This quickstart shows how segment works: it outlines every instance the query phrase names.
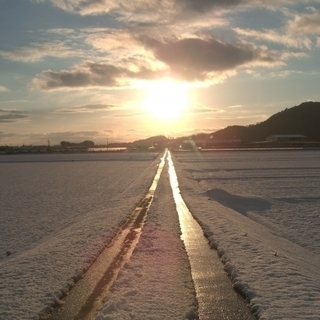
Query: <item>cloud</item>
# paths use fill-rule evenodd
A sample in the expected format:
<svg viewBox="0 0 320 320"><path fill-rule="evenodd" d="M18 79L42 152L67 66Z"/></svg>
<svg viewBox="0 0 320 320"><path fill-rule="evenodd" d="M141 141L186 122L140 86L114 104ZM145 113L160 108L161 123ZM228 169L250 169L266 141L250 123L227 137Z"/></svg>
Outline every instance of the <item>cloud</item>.
<svg viewBox="0 0 320 320"><path fill-rule="evenodd" d="M270 0L266 2L265 0L179 0L141 0L129 1L107 0L51 0L54 5L63 10L84 15L94 15L115 12L124 16L135 20L140 19L153 22L155 17L162 17L162 20L170 20L171 16L189 17L192 15L202 15L207 12L231 9L237 6L257 6L272 7L282 5L285 3L294 3L294 0Z"/></svg>
<svg viewBox="0 0 320 320"><path fill-rule="evenodd" d="M268 118L268 115L264 114L252 114L252 111L249 112L245 112L236 114L232 113L227 113L216 115L213 117L212 117L206 119L223 120L249 120L256 119L256 122L259 122L264 120ZM235 125L237 123L233 121L233 125Z"/></svg>
<svg viewBox="0 0 320 320"><path fill-rule="evenodd" d="M136 70L133 71L128 68L118 66L107 63L97 63L87 62L78 66L73 70L64 70L59 72L55 72L50 70L44 71L37 77L33 79L32 83L35 88L42 90L53 90L63 88L69 88L73 89L87 87L124 87L129 86L130 80L139 79L145 80L146 79L154 79L164 74L163 71L153 70L143 66L138 66L136 63Z"/></svg>
<svg viewBox="0 0 320 320"><path fill-rule="evenodd" d="M320 35L320 12L315 12L317 13L306 14L298 16L297 14L294 19L294 20L289 23L289 29L292 33L297 34L295 33L300 33L312 35Z"/></svg>
<svg viewBox="0 0 320 320"><path fill-rule="evenodd" d="M294 13L287 8L283 9L284 15L290 17L286 24L282 28L277 30L271 29L266 29L258 30L238 28L233 28L233 30L240 36L252 38L256 40L260 40L269 42L278 43L287 46L287 47L311 49L314 42L318 40L311 37L320 35L320 13L314 7L306 7L307 10L311 11L311 13L300 14Z"/></svg>
<svg viewBox="0 0 320 320"><path fill-rule="evenodd" d="M2 104L15 103L26 103L30 102L30 100L26 100L20 99L21 100L16 99L18 100L5 100L0 102L1 104L4 103Z"/></svg>
<svg viewBox="0 0 320 320"><path fill-rule="evenodd" d="M9 133L1 131L0 132L0 140L6 138L10 137L9 138L16 136L16 134L14 133Z"/></svg>
<svg viewBox="0 0 320 320"><path fill-rule="evenodd" d="M119 49L124 48L124 46L127 49L133 46L131 44L132 42L132 37L126 31L120 30L107 29L101 30L96 30L92 29L90 30L86 30L88 34L86 41L94 47L98 49L102 49L104 51Z"/></svg>
<svg viewBox="0 0 320 320"><path fill-rule="evenodd" d="M262 40L270 42L277 43L284 45L288 47L301 48L311 48L312 42L309 38L305 37L296 37L296 35L284 32L283 35L275 30L259 30L247 29L235 28L233 29L238 35L246 37L253 38L256 40Z"/></svg>
<svg viewBox="0 0 320 320"><path fill-rule="evenodd" d="M302 75L305 73L301 71L291 70L282 70L280 71L274 72L270 72L269 75L269 77L282 78L287 78L291 76L292 75L299 74L297 75Z"/></svg>
<svg viewBox="0 0 320 320"><path fill-rule="evenodd" d="M271 67L283 64L289 57L288 53L279 54L264 47L259 47L245 43L226 43L213 38L204 38L190 37L192 38L161 40L143 35L141 36L134 36L135 40L146 53L141 55L133 53L132 57L120 57L112 62L85 62L76 66L71 70L63 70L58 72L50 70L45 70L32 80L32 85L37 89L46 91L60 89L74 89L88 87L96 87L117 88L131 86L138 80L151 80L169 76L180 80L193 82L206 81L213 83L221 81L227 77L236 74L238 68L258 66ZM114 59L115 53L111 54ZM291 56L296 55L292 52Z"/></svg>
<svg viewBox="0 0 320 320"><path fill-rule="evenodd" d="M18 110L0 109L0 123L9 123L16 122L22 119L28 118L29 117L25 112Z"/></svg>
<svg viewBox="0 0 320 320"><path fill-rule="evenodd" d="M116 107L113 105L106 105L100 104L96 104L94 105L87 105L72 107L60 109L55 112L58 113L91 113L97 111L103 111L108 110L111 108Z"/></svg>
<svg viewBox="0 0 320 320"><path fill-rule="evenodd" d="M119 114L112 116L115 118L126 118L139 117L144 113L140 112L136 112L138 113L133 113Z"/></svg>
<svg viewBox="0 0 320 320"><path fill-rule="evenodd" d="M157 59L164 63L169 67L171 76L177 77L186 80L204 80L210 77L210 73L220 74L227 71L234 70L240 67L248 65L255 65L272 66L277 64L279 57L273 52L246 44L231 44L222 42L212 38L207 39L193 38L189 38L164 42L154 39L142 36L141 41L145 47L152 51Z"/></svg>
<svg viewBox="0 0 320 320"><path fill-rule="evenodd" d="M211 107L202 105L197 106L192 108L190 108L185 112L188 112L194 114L204 114L215 113L219 113L223 112L223 110L215 109Z"/></svg>
<svg viewBox="0 0 320 320"><path fill-rule="evenodd" d="M5 87L0 85L0 92L6 92L10 90Z"/></svg>
<svg viewBox="0 0 320 320"><path fill-rule="evenodd" d="M227 7L241 3L246 2L245 0L204 0L200 1L194 0L166 0L162 1L154 0L147 0L125 1L122 2L115 0L52 0L54 5L66 11L76 12L84 15L101 14L113 11L121 12L142 13L157 11L188 10L197 12L198 11L204 11L214 7Z"/></svg>
<svg viewBox="0 0 320 320"><path fill-rule="evenodd" d="M240 108L244 107L241 105L231 105L233 106L228 106L228 109Z"/></svg>
<svg viewBox="0 0 320 320"><path fill-rule="evenodd" d="M88 63L85 65L79 66L75 69L70 71L66 70L56 72L49 70L44 71L40 74L38 78L33 79L32 84L37 88L41 90L52 90L62 88L77 88L101 86L108 87L112 87L117 86L117 77L121 77L121 70L114 66L110 65L94 63Z"/></svg>
<svg viewBox="0 0 320 320"><path fill-rule="evenodd" d="M0 56L6 59L14 61L29 62L33 62L40 61L47 57L63 58L75 55L75 51L73 50L62 42L58 41L52 41L54 42L40 43L34 43L27 47L20 48L6 51L0 49Z"/></svg>

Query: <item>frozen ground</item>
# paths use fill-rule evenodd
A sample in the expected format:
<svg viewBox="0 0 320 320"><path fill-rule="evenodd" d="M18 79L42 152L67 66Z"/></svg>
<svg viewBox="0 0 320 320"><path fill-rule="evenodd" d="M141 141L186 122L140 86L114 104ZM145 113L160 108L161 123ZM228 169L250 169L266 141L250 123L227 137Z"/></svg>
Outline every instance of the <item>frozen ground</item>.
<svg viewBox="0 0 320 320"><path fill-rule="evenodd" d="M181 192L190 210L203 227L212 247L217 248L236 286L246 294L252 308L261 319L320 319L320 211L320 151L304 151L256 152L246 152L174 153L175 164L180 184Z"/></svg>
<svg viewBox="0 0 320 320"><path fill-rule="evenodd" d="M320 151L304 151L276 152L255 152L175 153L173 157L183 197L194 215L201 223L212 246L217 248L236 286L246 294L252 308L261 319L320 319L320 251L319 247L320 167ZM0 217L0 319L32 319L55 299L59 304L59 297L90 264L120 224L142 197L152 180L159 160L155 160L152 154L125 153L105 155L53 155L40 155L33 158L29 156L0 157ZM165 170L163 174L140 242L131 260L123 270L113 289L112 294L97 319L175 319L192 318L195 301L186 259L180 239L171 193Z"/></svg>
<svg viewBox="0 0 320 320"><path fill-rule="evenodd" d="M1 218L0 229L0 319L33 319L55 300L59 301L62 292L74 284L74 280L86 270L123 221L131 212L148 188L156 171L159 160L155 160L156 155L151 153L112 153L106 154L40 155L17 155L0 157L0 214Z"/></svg>

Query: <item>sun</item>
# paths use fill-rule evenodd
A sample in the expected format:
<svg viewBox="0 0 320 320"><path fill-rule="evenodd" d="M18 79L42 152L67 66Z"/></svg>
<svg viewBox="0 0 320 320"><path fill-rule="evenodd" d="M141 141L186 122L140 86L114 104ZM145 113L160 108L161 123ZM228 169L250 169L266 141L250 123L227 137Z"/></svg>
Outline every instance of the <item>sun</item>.
<svg viewBox="0 0 320 320"><path fill-rule="evenodd" d="M175 120L181 117L188 107L188 89L186 84L182 83L169 79L164 79L151 82L147 85L145 98L144 99L144 106L147 112L152 116L159 120Z"/></svg>

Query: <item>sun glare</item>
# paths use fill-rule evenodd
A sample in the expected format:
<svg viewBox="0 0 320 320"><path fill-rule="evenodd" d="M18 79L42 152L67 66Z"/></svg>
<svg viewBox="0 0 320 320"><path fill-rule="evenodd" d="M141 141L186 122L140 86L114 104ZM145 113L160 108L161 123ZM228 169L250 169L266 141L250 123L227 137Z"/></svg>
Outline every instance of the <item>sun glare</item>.
<svg viewBox="0 0 320 320"><path fill-rule="evenodd" d="M157 119L162 120L175 120L181 117L188 106L188 100L187 87L185 84L181 83L171 80L161 80L155 81L149 84L146 89L146 95L144 101L145 108L151 115Z"/></svg>

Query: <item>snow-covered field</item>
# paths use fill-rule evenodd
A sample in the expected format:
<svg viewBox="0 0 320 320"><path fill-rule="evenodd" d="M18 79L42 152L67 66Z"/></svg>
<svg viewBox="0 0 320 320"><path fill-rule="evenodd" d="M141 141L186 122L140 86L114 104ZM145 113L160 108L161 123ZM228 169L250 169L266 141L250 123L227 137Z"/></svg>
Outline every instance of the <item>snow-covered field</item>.
<svg viewBox="0 0 320 320"><path fill-rule="evenodd" d="M282 151L224 152L204 153L179 152L172 154L180 185L181 193L190 210L203 227L212 247L218 248L219 253L237 288L245 292L252 308L261 319L320 319L320 193L320 151ZM114 154L42 155L32 156L28 155L0 156L0 319L33 319L56 299L59 304L59 298L89 266L120 225L147 191L160 161L154 153L120 153ZM192 318L193 310L196 305L187 261L179 235L178 224L166 169L164 170L140 241L131 260L120 274L109 299L97 319L137 319L141 316L150 319L175 319Z"/></svg>
<svg viewBox="0 0 320 320"><path fill-rule="evenodd" d="M62 292L72 286L74 282L92 262L127 216L131 213L150 185L157 169L159 159L155 159L157 155L150 153L107 153L109 154L29 155L9 155L0 157L0 285L0 319L33 319L57 298L61 297Z"/></svg>
<svg viewBox="0 0 320 320"><path fill-rule="evenodd" d="M252 308L261 319L320 319L320 182L320 151L262 151L242 152L226 152L175 153L174 158L182 195L190 210L201 224L212 246L218 249L227 270L230 274L237 288L245 292Z"/></svg>

